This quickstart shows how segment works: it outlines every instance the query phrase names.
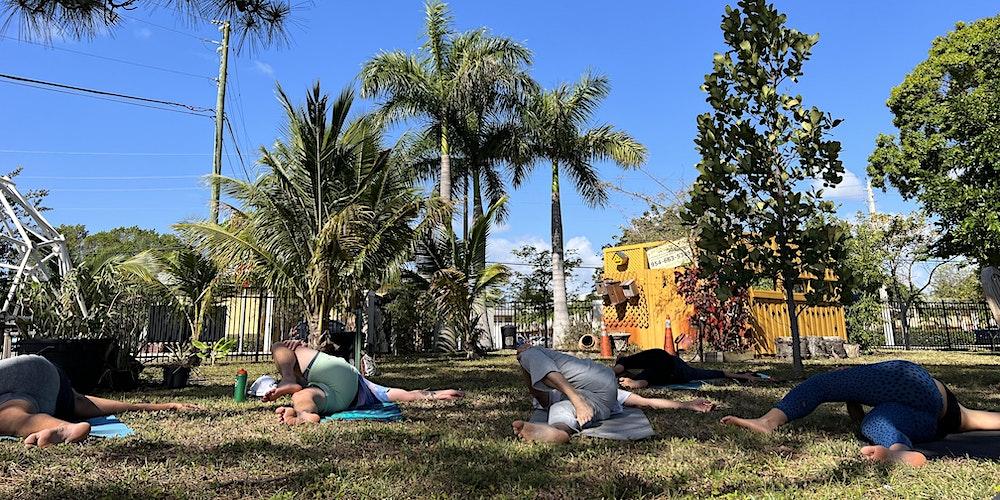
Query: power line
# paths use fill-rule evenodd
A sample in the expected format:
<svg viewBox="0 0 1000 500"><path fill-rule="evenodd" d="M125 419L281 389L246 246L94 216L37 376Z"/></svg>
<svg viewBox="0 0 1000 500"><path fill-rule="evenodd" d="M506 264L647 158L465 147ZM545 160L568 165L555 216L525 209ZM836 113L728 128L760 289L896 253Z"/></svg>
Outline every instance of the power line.
<svg viewBox="0 0 1000 500"><path fill-rule="evenodd" d="M19 179L35 179L58 180L156 180L179 179L200 178L200 175L187 175L165 176L30 176L32 175L24 176L18 176Z"/></svg>
<svg viewBox="0 0 1000 500"><path fill-rule="evenodd" d="M151 69L186 76L214 81L212 77L187 72L168 68L141 63L112 57L95 54L77 50L45 44L28 40L24 40L0 34L0 38L11 40L47 48L90 57Z"/></svg>
<svg viewBox="0 0 1000 500"><path fill-rule="evenodd" d="M92 188L94 189L86 188L79 189L75 188L64 189L56 188L46 188L47 191L54 192L147 192L170 191L188 191L201 190L204 188L198 187L174 187L172 188Z"/></svg>
<svg viewBox="0 0 1000 500"><path fill-rule="evenodd" d="M243 171L248 182L251 180L248 172L239 146L238 141L233 132L232 126L230 121L227 115L224 115L224 120L225 122L234 146Z"/></svg>
<svg viewBox="0 0 1000 500"><path fill-rule="evenodd" d="M26 150L0 149L0 153L27 154L47 154L70 155L114 156L207 156L211 156L213 153L170 153L148 152L100 152L78 151L61 151L39 150Z"/></svg>
<svg viewBox="0 0 1000 500"><path fill-rule="evenodd" d="M69 95L79 96L102 100L141 107L191 115L210 118L213 116L180 109L176 109L130 101L70 91L13 81L0 80L0 83L22 86L35 89L61 93Z"/></svg>
<svg viewBox="0 0 1000 500"><path fill-rule="evenodd" d="M507 262L491 261L486 261L486 263L493 264L497 264L509 266L535 267L537 267L533 264L521 263ZM578 265L580 266L575 266L576 268L595 269L605 269L600 266L592 266Z"/></svg>
<svg viewBox="0 0 1000 500"><path fill-rule="evenodd" d="M81 87L65 84L0 73L0 78L3 78L19 82L29 83L70 90L104 96L109 96L149 103L181 107L193 112L211 112L212 108L206 108L172 101L136 96L107 91L100 90Z"/></svg>
<svg viewBox="0 0 1000 500"><path fill-rule="evenodd" d="M121 17L152 26L165 31L171 32L192 38L204 42L216 44L219 42L186 32L154 23L150 21L122 14L119 14Z"/></svg>

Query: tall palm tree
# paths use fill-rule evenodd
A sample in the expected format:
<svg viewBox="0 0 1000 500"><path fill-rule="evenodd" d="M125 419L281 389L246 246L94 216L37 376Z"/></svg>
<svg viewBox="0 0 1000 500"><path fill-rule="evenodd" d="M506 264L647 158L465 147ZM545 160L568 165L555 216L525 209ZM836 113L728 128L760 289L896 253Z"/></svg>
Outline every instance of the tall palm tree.
<svg viewBox="0 0 1000 500"><path fill-rule="evenodd" d="M514 186L518 187L524 182L531 167L542 162L550 162L552 175L551 202L553 313L553 338L555 345L562 341L569 325L569 318L564 266L564 240L561 207L560 174L565 173L572 180L577 191L588 205L596 207L606 203L607 195L594 165L594 161L611 160L623 167L639 166L646 160L647 149L627 133L606 125L586 128L599 104L609 94L610 86L607 78L600 75L585 74L580 81L573 85L563 84L552 90L536 93L526 107L521 119L524 129L520 157L514 170Z"/></svg>
<svg viewBox="0 0 1000 500"><path fill-rule="evenodd" d="M329 325L331 311L340 307L358 308L364 291L376 289L409 258L416 237L429 225L438 223L436 205L423 199L399 147L384 149L382 127L371 116L349 121L354 95L348 88L332 103L317 85L308 93L304 107L295 107L279 86L278 93L287 116L286 136L269 149L262 148L259 162L270 170L251 183L229 178L219 179L228 195L240 202L231 219L222 225L206 222L185 223L174 226L217 260L249 268L269 290L289 293L300 302L310 327L309 344L320 347Z"/></svg>
<svg viewBox="0 0 1000 500"><path fill-rule="evenodd" d="M426 5L425 42L417 55L398 51L379 53L365 64L361 73L361 86L364 97L383 97L378 114L387 123L416 118L425 120L431 136L436 140L439 152L440 166L438 173L440 197L446 202L452 201L454 175L451 164L452 144L452 129L466 118L476 99L490 93L481 89L488 88L494 96L494 105L516 101L525 90L534 87L524 68L532 63L530 51L522 45L507 38L492 36L484 28L457 34L452 30L452 19L446 4L437 0L431 0Z"/></svg>

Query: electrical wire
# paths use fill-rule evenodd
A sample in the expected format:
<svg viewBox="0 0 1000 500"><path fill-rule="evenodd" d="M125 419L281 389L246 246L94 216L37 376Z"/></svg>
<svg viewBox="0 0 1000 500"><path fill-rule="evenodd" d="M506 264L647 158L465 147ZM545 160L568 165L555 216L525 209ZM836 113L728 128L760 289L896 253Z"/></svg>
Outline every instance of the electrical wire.
<svg viewBox="0 0 1000 500"><path fill-rule="evenodd" d="M40 150L27 150L5 149L0 149L0 153L27 154L47 154L70 155L112 156L162 156L166 157L173 156L211 156L213 153L170 153L148 152L99 152L77 151L62 151Z"/></svg>
<svg viewBox="0 0 1000 500"><path fill-rule="evenodd" d="M233 129L230 121L226 115L224 115L224 120L227 126L228 131L231 138L243 171L247 181L251 181L248 171L239 146L238 141L233 132Z"/></svg>
<svg viewBox="0 0 1000 500"><path fill-rule="evenodd" d="M156 180L179 179L200 178L200 175L186 175L164 176L44 176L20 175L18 179L34 179L57 180Z"/></svg>
<svg viewBox="0 0 1000 500"><path fill-rule="evenodd" d="M191 77L209 80L214 82L216 80L211 77L168 68L141 63L133 61L95 54L68 48L55 46L43 43L27 40L23 40L5 35L0 34L0 38L6 39L64 52L81 55L135 66L150 69Z"/></svg>
<svg viewBox="0 0 1000 500"><path fill-rule="evenodd" d="M14 81L9 81L0 79L0 83L4 83L12 85L16 85L34 89L43 90L77 96L85 97L112 102L159 110L210 118L214 116L180 109L170 108L118 99L83 93L64 90Z"/></svg>
<svg viewBox="0 0 1000 500"><path fill-rule="evenodd" d="M168 27L146 20L122 14L118 14L123 18L142 23L152 26L165 31L171 32L192 38L204 42L218 44L217 41L206 38L187 32Z"/></svg>
<svg viewBox="0 0 1000 500"><path fill-rule="evenodd" d="M181 107L193 112L209 112L214 111L210 108L196 106L177 102L131 95L76 86L54 82L40 80L14 75L0 73L0 78L6 79L18 82L34 84L104 96L108 96L149 103Z"/></svg>

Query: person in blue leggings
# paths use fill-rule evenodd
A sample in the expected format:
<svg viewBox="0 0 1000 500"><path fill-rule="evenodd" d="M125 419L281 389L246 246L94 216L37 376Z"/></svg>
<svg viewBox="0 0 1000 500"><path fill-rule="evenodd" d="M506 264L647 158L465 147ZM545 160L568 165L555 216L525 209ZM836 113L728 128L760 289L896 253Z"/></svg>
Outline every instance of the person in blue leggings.
<svg viewBox="0 0 1000 500"><path fill-rule="evenodd" d="M872 444L861 449L862 455L871 460L901 462L916 466L923 465L927 460L923 454L911 449L915 443L933 441L952 433L980 430L1000 430L1000 413L967 409L960 405L951 391L933 377L922 367L909 361L895 360L840 369L812 376L794 388L766 414L756 419L746 419L733 416L724 416L720 422L764 433L771 433L785 423L805 417L814 411L820 404L834 402L847 403L849 414L861 421L861 434ZM864 415L863 406L872 407L868 413Z"/></svg>
<svg viewBox="0 0 1000 500"><path fill-rule="evenodd" d="M694 380L706 380L726 378L736 379L749 381L760 380L757 375L692 367L679 357L661 349L648 349L629 356L620 356L613 366L614 373L619 376L619 382L623 387L631 389L639 389L651 386L657 386L688 383ZM638 372L630 376L626 376L630 372Z"/></svg>

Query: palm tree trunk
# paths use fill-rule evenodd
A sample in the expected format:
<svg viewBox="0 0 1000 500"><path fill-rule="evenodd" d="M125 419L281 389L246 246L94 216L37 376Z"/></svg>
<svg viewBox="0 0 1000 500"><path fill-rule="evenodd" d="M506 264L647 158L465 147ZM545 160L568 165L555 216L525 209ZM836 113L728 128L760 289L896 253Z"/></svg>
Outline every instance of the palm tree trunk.
<svg viewBox="0 0 1000 500"><path fill-rule="evenodd" d="M463 229L462 237L463 241L468 241L469 223L469 199L468 201L469 189L468 174L463 176L463 221L462 225Z"/></svg>
<svg viewBox="0 0 1000 500"><path fill-rule="evenodd" d="M569 326L569 319L564 264L563 231L561 216L561 209L559 183L559 170L557 162L553 162L552 171L551 220L552 242L552 249L551 254L552 266L553 302L554 311L553 316L553 347L563 345Z"/></svg>
<svg viewBox="0 0 1000 500"><path fill-rule="evenodd" d="M479 170L475 170L472 172L473 180L473 220L477 220L483 216L484 214L481 185L480 179ZM486 256L485 247L483 247L475 257L475 264L478 270L484 269Z"/></svg>
<svg viewBox="0 0 1000 500"><path fill-rule="evenodd" d="M450 158L446 127L442 124L441 134L440 183L440 196L443 201L447 202L451 202L451 173Z"/></svg>

